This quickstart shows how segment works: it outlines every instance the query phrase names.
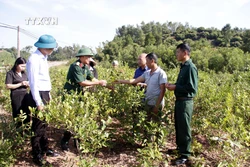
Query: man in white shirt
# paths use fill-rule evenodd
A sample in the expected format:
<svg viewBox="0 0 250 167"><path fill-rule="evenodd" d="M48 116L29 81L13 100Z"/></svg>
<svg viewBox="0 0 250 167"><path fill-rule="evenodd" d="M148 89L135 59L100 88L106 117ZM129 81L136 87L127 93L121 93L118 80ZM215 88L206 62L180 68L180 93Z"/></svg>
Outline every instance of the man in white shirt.
<svg viewBox="0 0 250 167"><path fill-rule="evenodd" d="M164 106L164 96L166 89L164 85L167 83L167 76L165 72L157 65L157 55L154 53L150 53L146 55L146 64L149 69L150 70L145 71L142 75L136 78L128 80L119 80L115 81L115 83L126 84L131 84L146 83L147 87L146 86L145 99L145 109L147 113L147 120L145 121L149 122L152 120L157 121L155 122L160 122L161 114L162 114L162 110ZM146 136L148 139L147 133L146 131Z"/></svg>
<svg viewBox="0 0 250 167"><path fill-rule="evenodd" d="M48 55L50 55L57 46L56 40L50 35L42 35L34 45L38 48L35 52L30 55L27 62L27 68L28 76L30 87L30 98L27 106L35 107L39 111L43 111L44 105L46 105L50 100L51 80L50 82L49 70L47 61ZM35 116L32 119L32 131L34 132L34 136L31 138L32 152L33 156L33 160L38 166L48 165L48 162L43 159L43 155L45 154L48 156L57 156L52 150L48 149L48 140L46 132L47 126L46 122L41 120Z"/></svg>

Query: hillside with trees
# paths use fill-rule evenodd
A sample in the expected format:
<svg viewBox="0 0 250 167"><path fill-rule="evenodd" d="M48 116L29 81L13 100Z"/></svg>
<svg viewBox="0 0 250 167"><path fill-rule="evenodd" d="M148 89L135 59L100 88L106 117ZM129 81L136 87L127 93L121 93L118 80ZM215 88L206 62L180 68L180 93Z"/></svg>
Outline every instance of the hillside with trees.
<svg viewBox="0 0 250 167"><path fill-rule="evenodd" d="M174 68L178 63L175 58L175 48L179 43L184 42L188 43L192 49L192 59L197 65L199 69L206 71L213 70L217 72L222 71L232 72L235 70L244 71L249 70L250 50L250 30L236 27L232 28L229 23L220 30L213 28L206 28L202 27L196 28L188 25L190 24L183 25L180 23L176 23L168 22L161 24L158 22L151 22L146 24L142 21L141 25L133 26L129 25L120 27L116 30L116 35L112 41L103 43L103 49L99 49L98 56L105 59L116 59L128 63L130 67L136 67L136 62L134 61L141 52L155 52L159 57L166 68Z"/></svg>

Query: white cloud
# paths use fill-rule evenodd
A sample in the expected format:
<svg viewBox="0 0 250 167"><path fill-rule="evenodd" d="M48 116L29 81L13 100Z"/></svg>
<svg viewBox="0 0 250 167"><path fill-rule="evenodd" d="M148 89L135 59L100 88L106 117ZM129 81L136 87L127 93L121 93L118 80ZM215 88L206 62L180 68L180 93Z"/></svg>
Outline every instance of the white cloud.
<svg viewBox="0 0 250 167"><path fill-rule="evenodd" d="M170 14L170 12L174 10L171 6L172 5L165 4L162 2L158 0L148 0L143 2L143 4L139 3L129 4L131 5L125 6L120 6L115 8L110 4L106 2L102 1L89 1L88 3L84 3L84 5L81 4L81 2L76 2L79 4L71 6L73 8L80 11L90 13L96 16L97 17L107 21L107 22L111 23L116 26L121 26L125 24L139 24L143 21L147 22L151 21L156 20L166 21L168 18Z"/></svg>
<svg viewBox="0 0 250 167"><path fill-rule="evenodd" d="M61 4L57 4L53 6L53 10L56 11L63 11L65 8L66 7Z"/></svg>
<svg viewBox="0 0 250 167"><path fill-rule="evenodd" d="M235 6L241 7L242 6L248 3L249 1L250 3L250 0L230 0L234 5Z"/></svg>
<svg viewBox="0 0 250 167"><path fill-rule="evenodd" d="M216 13L216 16L219 17L225 17L226 15L226 13L221 11L220 11Z"/></svg>
<svg viewBox="0 0 250 167"><path fill-rule="evenodd" d="M42 0L26 0L29 2L42 3Z"/></svg>
<svg viewBox="0 0 250 167"><path fill-rule="evenodd" d="M6 1L8 0L2 2L14 8L19 10L24 13L31 15L29 16L38 15L38 11L34 8L31 8L27 6L22 3L20 3L21 1L10 0Z"/></svg>

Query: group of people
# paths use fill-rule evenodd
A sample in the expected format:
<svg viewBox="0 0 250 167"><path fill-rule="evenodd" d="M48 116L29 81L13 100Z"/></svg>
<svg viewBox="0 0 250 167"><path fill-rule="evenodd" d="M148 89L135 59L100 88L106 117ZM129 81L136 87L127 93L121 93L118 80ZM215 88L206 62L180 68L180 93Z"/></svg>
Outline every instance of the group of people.
<svg viewBox="0 0 250 167"><path fill-rule="evenodd" d="M181 62L181 68L176 83L172 84L167 82L167 76L164 70L157 65L157 55L154 53L142 53L138 58L138 63L139 67L135 71L133 79L127 80L117 80L113 84L130 84L145 87L145 109L149 118L156 119L161 113L164 106L164 95L166 90L173 91L176 97L175 106L175 120L176 140L177 150L181 156L173 162L177 165L186 163L191 153L190 149L192 136L190 126L193 109L193 99L197 93L198 85L198 72L190 57L190 48L187 44L183 43L176 47L176 54L177 60ZM44 105L48 104L51 98L50 94L51 84L47 59L57 45L56 40L50 35L42 35L35 44L37 50L31 54L27 61L21 57L17 59L12 69L6 74L6 87L11 90L11 101L13 117L17 118L21 110L27 114L27 119L24 121L29 123L32 118L32 123L31 128L35 135L31 138L33 161L41 166L49 163L43 159L43 155L52 156L58 156L55 152L48 148L48 138L46 132L47 125L45 120L40 120L35 114L31 119L28 106L33 107L39 112L44 112ZM98 76L95 67L96 63L92 58L94 55L90 48L84 47L79 50L76 56L78 59L70 65L67 75L67 80L64 86L65 92L71 94L72 92L83 93L84 88L99 85L105 87L107 86L107 80L97 80ZM66 130L61 141L61 146L64 151L69 149L68 143L72 134ZM117 66L119 62L114 62L113 67ZM30 87L30 92L26 92L28 87ZM27 75L25 71L25 65L27 69Z"/></svg>
<svg viewBox="0 0 250 167"><path fill-rule="evenodd" d="M40 120L36 115L31 118L29 107L34 108L39 112L44 112L44 106L49 102L51 98L50 93L51 87L51 83L49 74L49 70L47 61L48 55L50 55L57 46L56 40L50 35L42 35L34 45L38 48L36 51L29 56L27 63L24 58L21 57L17 58L13 67L7 74L5 83L7 88L11 90L11 94L10 95L11 99L12 109L13 118L16 118L23 111L27 116L24 122L28 123L32 121L31 128L34 134L31 138L32 152L34 164L35 163L40 166L44 165L48 165L48 162L43 159L43 155L52 156L58 156L55 152L48 147L48 138L46 133L47 125L45 120ZM25 66L27 70L27 74L25 71ZM30 88L30 92L28 92L28 87ZM18 122L17 125L21 123Z"/></svg>
<svg viewBox="0 0 250 167"><path fill-rule="evenodd" d="M172 84L167 82L167 76L165 72L157 64L157 56L153 53L145 54L141 54L138 59L138 63L139 67L135 72L134 78L130 80L117 80L116 83L130 84L134 84L146 86L145 97L145 109L147 113L148 118L153 119L157 119L161 115L162 109L164 106L164 96L166 89L170 91L174 91L175 97L176 97L174 113L175 126L176 138L176 142L177 148L174 150L169 149L168 152L170 154L177 151L181 156L173 161L175 165L178 165L187 163L191 154L191 142L192 138L191 133L191 121L193 109L193 99L197 93L198 89L198 72L196 67L191 60L190 55L191 50L188 44L182 43L177 46L176 50L176 54L177 60L181 62L180 67L180 71L176 83Z"/></svg>

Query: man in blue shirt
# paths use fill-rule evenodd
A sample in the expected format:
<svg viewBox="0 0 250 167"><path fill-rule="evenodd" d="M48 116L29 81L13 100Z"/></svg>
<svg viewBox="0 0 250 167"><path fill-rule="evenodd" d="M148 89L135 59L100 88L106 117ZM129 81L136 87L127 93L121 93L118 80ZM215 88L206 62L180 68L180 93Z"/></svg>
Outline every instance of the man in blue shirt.
<svg viewBox="0 0 250 167"><path fill-rule="evenodd" d="M139 77L140 76L147 70L148 70L148 67L146 65L146 55L148 54L144 53L143 53L138 57L137 62L139 67L137 68L134 74L134 78L133 76L134 79Z"/></svg>
<svg viewBox="0 0 250 167"><path fill-rule="evenodd" d="M146 64L146 58L147 54L145 53L141 53L143 54L140 54L137 60L138 65L139 67L135 70L134 75L133 79L134 78L135 79L141 76L144 72L148 70L148 68ZM133 118L133 128L135 128L138 121L137 114L138 116L138 111L142 109L141 107L137 107L132 110ZM143 90L145 91L144 87L145 88L147 86L145 82L140 82L135 85L140 86L141 86L140 90L143 91ZM144 98L142 98L142 101L144 101Z"/></svg>
<svg viewBox="0 0 250 167"><path fill-rule="evenodd" d="M146 55L148 54L144 53L143 53L138 57L137 62L139 67L135 70L134 76L133 78L135 79L141 76L144 72L148 70L148 67L146 65ZM146 87L146 84L144 83L137 83L137 85L142 87Z"/></svg>

